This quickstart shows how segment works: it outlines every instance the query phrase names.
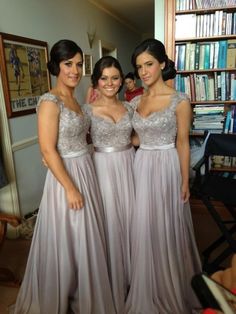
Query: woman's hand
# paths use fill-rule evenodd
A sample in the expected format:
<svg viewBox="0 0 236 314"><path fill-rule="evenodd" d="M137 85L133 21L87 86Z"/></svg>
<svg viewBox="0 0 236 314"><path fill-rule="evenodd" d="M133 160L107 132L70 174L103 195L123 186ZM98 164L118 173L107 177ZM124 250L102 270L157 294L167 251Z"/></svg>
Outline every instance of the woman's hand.
<svg viewBox="0 0 236 314"><path fill-rule="evenodd" d="M42 162L44 166L48 168L48 165L45 159L44 158L43 156L42 158Z"/></svg>
<svg viewBox="0 0 236 314"><path fill-rule="evenodd" d="M187 184L182 184L181 193L181 197L185 204L189 199L190 197L189 185Z"/></svg>
<svg viewBox="0 0 236 314"><path fill-rule="evenodd" d="M73 189L69 189L71 190L66 191L67 198L69 209L78 210L82 209L84 206L84 201L82 196L80 192L75 188Z"/></svg>

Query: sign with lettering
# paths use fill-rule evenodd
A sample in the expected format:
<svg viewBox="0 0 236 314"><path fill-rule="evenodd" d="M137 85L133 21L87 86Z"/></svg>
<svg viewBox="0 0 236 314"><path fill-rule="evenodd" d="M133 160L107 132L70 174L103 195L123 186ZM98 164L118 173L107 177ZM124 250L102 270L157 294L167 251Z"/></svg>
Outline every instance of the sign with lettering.
<svg viewBox="0 0 236 314"><path fill-rule="evenodd" d="M10 118L27 114L35 113L35 110L39 97L50 89L50 77L47 68L48 53L47 48L47 43L45 42L4 33L0 33L0 67L2 78L6 106L8 117Z"/></svg>

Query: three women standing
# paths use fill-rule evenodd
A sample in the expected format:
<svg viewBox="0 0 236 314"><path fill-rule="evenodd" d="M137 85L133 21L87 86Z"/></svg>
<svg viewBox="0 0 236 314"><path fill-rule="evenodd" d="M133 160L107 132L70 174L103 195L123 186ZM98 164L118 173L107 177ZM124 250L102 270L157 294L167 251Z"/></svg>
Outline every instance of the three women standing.
<svg viewBox="0 0 236 314"><path fill-rule="evenodd" d="M130 105L119 101L116 96L122 86L123 76L119 63L113 57L104 57L96 63L92 79L94 84L99 90L100 96L93 104L80 107L73 95L82 74L82 51L73 41L61 40L52 47L48 66L51 74L57 76L56 87L40 98L38 109L38 127L40 147L44 158L49 167L24 279L15 305L15 313L44 313L123 314L126 296L129 291L125 312L135 314L188 314L197 303L190 287L190 281L193 274L200 271L200 262L195 242L188 199L189 195L188 177L189 167L189 146L188 135L190 123L191 108L187 97L167 86L164 81L175 76L175 71L166 55L164 46L157 39L143 41L134 51L132 62L138 74L147 87L147 92L133 101L134 113ZM132 128L131 120L140 140L140 147L136 153L133 172L134 150L131 146L130 139ZM91 121L91 135L95 149L94 156L95 171L87 148L86 135ZM131 220L132 222L132 242L130 243ZM136 189L136 202L134 190L134 178ZM132 256L132 263L130 267L130 252Z"/></svg>

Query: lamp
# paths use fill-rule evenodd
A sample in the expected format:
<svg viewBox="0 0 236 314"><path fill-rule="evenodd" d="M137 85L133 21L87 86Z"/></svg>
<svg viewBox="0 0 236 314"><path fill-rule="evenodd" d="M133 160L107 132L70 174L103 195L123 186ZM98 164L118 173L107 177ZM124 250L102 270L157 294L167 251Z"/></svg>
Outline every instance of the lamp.
<svg viewBox="0 0 236 314"><path fill-rule="evenodd" d="M87 33L89 44L91 50L93 45L93 44L96 34L96 30L95 30L92 32L87 31Z"/></svg>

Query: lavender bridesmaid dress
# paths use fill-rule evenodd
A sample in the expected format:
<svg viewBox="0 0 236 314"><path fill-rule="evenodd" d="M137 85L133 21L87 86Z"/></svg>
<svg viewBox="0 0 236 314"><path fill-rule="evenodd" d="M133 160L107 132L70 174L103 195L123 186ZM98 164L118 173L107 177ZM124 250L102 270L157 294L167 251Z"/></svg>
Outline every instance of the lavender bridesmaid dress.
<svg viewBox="0 0 236 314"><path fill-rule="evenodd" d="M61 100L52 94L48 93L43 95L39 101L39 105L42 100L48 100L57 104L60 109L59 131L57 147L69 174L84 197L85 205L81 210L75 211L68 208L65 191L49 169L48 171L28 260L24 278L18 295L14 313L23 314L64 314L68 313L83 314L111 314L115 313L109 280L107 266L104 231L103 224L104 216L100 194L95 172L91 157L87 149L86 136L89 126L89 118L85 115L80 115L66 108Z"/></svg>
<svg viewBox="0 0 236 314"><path fill-rule="evenodd" d="M130 245L131 219L134 211L135 201L134 181L133 166L135 151L130 142L131 140L132 125L131 121L133 114L133 110L127 102L123 102L127 111L120 120L115 123L108 118L104 118L93 114L93 110L91 105L85 105L86 111L91 119L91 136L94 147L93 159L101 193L105 215L105 229L108 254L108 266L113 296L116 310L118 314L123 314L130 281L130 265L131 249Z"/></svg>
<svg viewBox="0 0 236 314"><path fill-rule="evenodd" d="M201 271L201 265L195 239L189 203L184 204L181 198L181 175L179 159L175 144L177 126L176 119L176 108L181 101L187 97L183 94L177 93L171 97L171 102L167 108L159 112L155 112L144 118L135 110L133 118L133 125L140 138L141 145L136 153L134 166L136 193L136 206L133 218L132 255L132 264L131 287L126 306L126 313L131 314L188 314L199 305L191 288L190 282L193 275ZM134 99L133 105L137 108L141 97Z"/></svg>

